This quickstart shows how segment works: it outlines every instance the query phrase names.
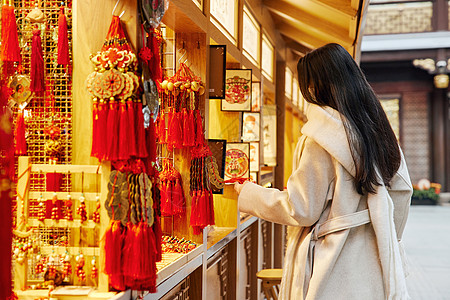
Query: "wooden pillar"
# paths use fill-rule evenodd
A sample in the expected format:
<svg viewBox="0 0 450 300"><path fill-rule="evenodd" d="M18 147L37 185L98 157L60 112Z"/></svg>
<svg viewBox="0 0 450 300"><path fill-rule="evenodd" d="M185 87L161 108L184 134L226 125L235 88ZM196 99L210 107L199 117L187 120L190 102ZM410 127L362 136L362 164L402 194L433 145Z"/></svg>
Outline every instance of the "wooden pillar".
<svg viewBox="0 0 450 300"><path fill-rule="evenodd" d="M445 125L447 124L448 116L446 90L444 89L435 89L432 95L431 104L431 144L432 166L432 181L442 184L442 190L445 191L449 188L446 185L446 142Z"/></svg>
<svg viewBox="0 0 450 300"><path fill-rule="evenodd" d="M277 165L275 168L275 187L281 190L285 189L284 188L284 142L285 120L285 79L286 65L285 61L276 61L276 87L275 95L277 114Z"/></svg>
<svg viewBox="0 0 450 300"><path fill-rule="evenodd" d="M447 31L449 26L448 21L448 8L449 10L448 1L446 0L437 0L433 1L433 12L432 25L433 31Z"/></svg>

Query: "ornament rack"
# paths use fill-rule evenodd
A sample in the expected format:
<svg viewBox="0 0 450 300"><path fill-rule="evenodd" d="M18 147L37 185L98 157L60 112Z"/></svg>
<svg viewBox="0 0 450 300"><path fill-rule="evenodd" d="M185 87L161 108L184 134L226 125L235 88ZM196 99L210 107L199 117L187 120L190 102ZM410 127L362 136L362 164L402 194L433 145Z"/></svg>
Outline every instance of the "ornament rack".
<svg viewBox="0 0 450 300"><path fill-rule="evenodd" d="M70 237L67 245L61 246L49 245L45 243L40 248L40 255L62 255L66 253L72 256L82 253L86 258L85 270L91 268L90 262L93 256L97 257L98 279L94 280L90 278L85 282L89 285L96 286L101 293L109 290L107 277L102 271L102 264L103 254L98 244L109 223L109 218L105 209L100 205L100 223L93 223L92 218L98 195L102 201L106 198L108 177L110 173L110 163L104 163L100 165L63 165L33 164L30 157L19 157L18 166L19 176L17 186L18 203L17 212L17 219L18 229L13 232L17 236L23 236L39 230L51 229L70 232ZM58 220L46 219L42 222L29 214L29 206L31 201L42 196L46 199L50 199L56 194L57 199L66 199L69 192L55 192L44 190L37 190L30 186L30 181L33 173L92 174L99 177L99 190L95 192L70 192L74 206L73 211L79 204L79 198L83 195L87 206L88 220L83 222L74 214L74 221L69 221L64 219ZM28 265L28 260L32 261L36 253L28 253L29 257L24 260L22 264L15 263L14 278L15 287L17 291L23 290L30 285L28 273L30 269ZM39 234L41 242L45 235Z"/></svg>

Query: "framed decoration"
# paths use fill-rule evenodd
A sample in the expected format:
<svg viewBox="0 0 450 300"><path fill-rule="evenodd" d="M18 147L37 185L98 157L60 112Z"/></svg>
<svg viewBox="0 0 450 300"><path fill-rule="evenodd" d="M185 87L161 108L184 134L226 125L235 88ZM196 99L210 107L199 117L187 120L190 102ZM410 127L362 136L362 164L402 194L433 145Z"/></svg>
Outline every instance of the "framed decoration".
<svg viewBox="0 0 450 300"><path fill-rule="evenodd" d="M252 69L228 69L225 74L226 74L225 78L226 82L225 89L225 99L222 99L222 103L221 108L224 111L251 111L251 107L252 75Z"/></svg>
<svg viewBox="0 0 450 300"><path fill-rule="evenodd" d="M258 172L250 172L250 175L249 180L254 183L258 184Z"/></svg>
<svg viewBox="0 0 450 300"><path fill-rule="evenodd" d="M260 113L254 112L244 112L242 115L242 136L241 138L243 142L255 142L260 140Z"/></svg>
<svg viewBox="0 0 450 300"><path fill-rule="evenodd" d="M226 140L214 139L208 139L208 145L212 153L212 156L215 161L217 165L217 170L219 175L223 180L224 176L225 168L226 146L227 142ZM215 194L223 194L223 189L219 189L212 184L211 186L212 188L212 192Z"/></svg>
<svg viewBox="0 0 450 300"><path fill-rule="evenodd" d="M210 45L210 66L215 66L210 68L209 85L209 99L225 99L225 81L226 59L226 45Z"/></svg>
<svg viewBox="0 0 450 300"><path fill-rule="evenodd" d="M264 164L268 166L276 166L276 155L277 143L276 134L277 124L276 105L264 105L262 110L263 112L263 146L264 160Z"/></svg>
<svg viewBox="0 0 450 300"><path fill-rule="evenodd" d="M258 172L259 170L259 142L252 142L254 143L250 143L250 172Z"/></svg>
<svg viewBox="0 0 450 300"><path fill-rule="evenodd" d="M251 103L252 103L251 107L251 111L254 112L260 112L261 108L261 83L259 82L252 82L252 88Z"/></svg>
<svg viewBox="0 0 450 300"><path fill-rule="evenodd" d="M225 173L224 181L240 178L249 178L249 164L250 166L249 153L250 147L249 143L227 143L226 146Z"/></svg>

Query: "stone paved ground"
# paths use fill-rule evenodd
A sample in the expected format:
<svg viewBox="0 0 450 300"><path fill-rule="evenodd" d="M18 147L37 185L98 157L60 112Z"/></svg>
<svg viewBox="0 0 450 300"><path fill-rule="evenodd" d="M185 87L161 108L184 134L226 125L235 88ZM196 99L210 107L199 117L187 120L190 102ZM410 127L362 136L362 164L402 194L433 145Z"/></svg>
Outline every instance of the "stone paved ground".
<svg viewBox="0 0 450 300"><path fill-rule="evenodd" d="M439 300L450 299L450 206L446 205L444 206L411 206L409 217L404 233L403 240L409 262L409 269L408 286L410 295L412 300Z"/></svg>

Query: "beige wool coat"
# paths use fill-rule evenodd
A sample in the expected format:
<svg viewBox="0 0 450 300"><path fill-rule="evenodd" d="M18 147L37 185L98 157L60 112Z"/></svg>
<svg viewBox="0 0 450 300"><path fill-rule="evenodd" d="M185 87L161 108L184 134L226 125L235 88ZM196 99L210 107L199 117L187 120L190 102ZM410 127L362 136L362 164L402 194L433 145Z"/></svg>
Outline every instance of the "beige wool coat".
<svg viewBox="0 0 450 300"><path fill-rule="evenodd" d="M382 264L378 250L377 239L372 222L331 233L319 238L315 238L313 229L315 224L322 224L328 220L368 209L368 197L359 195L353 185L354 166L344 128L339 113L328 107L324 108L311 104L307 112L308 121L302 129L302 136L294 153L293 172L288 181L286 190L268 189L252 183L245 184L239 196L239 210L273 222L288 225L288 238L279 299L293 299L357 300L406 299L405 295L397 296L384 292L389 288L383 280ZM387 191L392 199L394 232L399 240L402 236L409 210L412 187L403 155L401 165L393 178ZM375 218L378 213L369 211L371 218ZM384 253L386 257L391 257L391 253ZM374 201L385 201L384 197Z"/></svg>

